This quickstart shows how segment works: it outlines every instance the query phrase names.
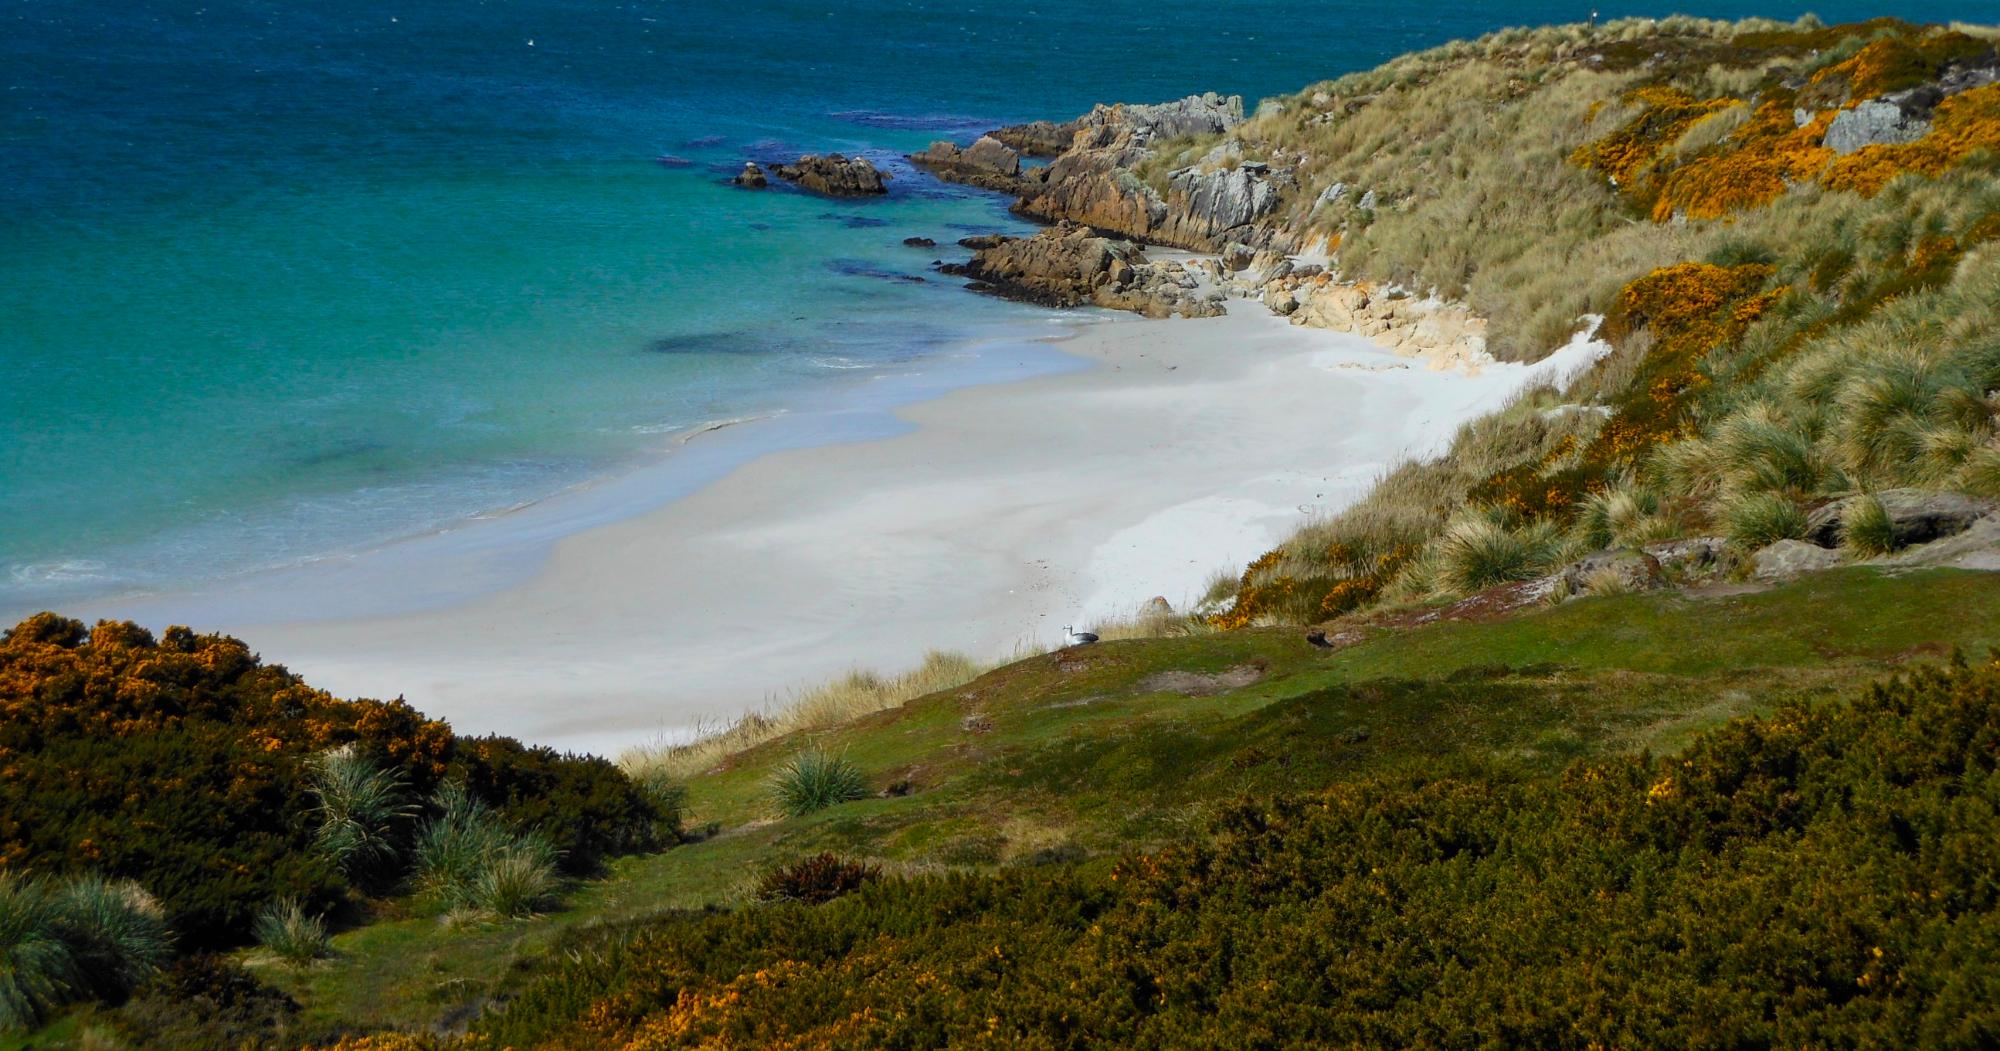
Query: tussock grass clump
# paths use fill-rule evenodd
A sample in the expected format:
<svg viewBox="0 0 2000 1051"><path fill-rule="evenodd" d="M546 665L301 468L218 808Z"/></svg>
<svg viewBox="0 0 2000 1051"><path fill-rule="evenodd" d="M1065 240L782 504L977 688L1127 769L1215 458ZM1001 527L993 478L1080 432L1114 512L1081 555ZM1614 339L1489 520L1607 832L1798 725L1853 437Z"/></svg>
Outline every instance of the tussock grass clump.
<svg viewBox="0 0 2000 1051"><path fill-rule="evenodd" d="M928 652L919 667L894 677L858 670L797 695L793 700L769 712L750 713L721 730L699 733L692 741L635 748L619 758L621 767L635 780L657 776L679 783L707 771L727 757L790 734L836 727L873 712L899 707L919 697L960 686L983 674L987 667L962 654L935 650Z"/></svg>
<svg viewBox="0 0 2000 1051"><path fill-rule="evenodd" d="M257 917L253 929L260 945L293 967L303 967L328 955L331 946L324 920L307 912L296 898L282 898L268 904Z"/></svg>
<svg viewBox="0 0 2000 1051"><path fill-rule="evenodd" d="M0 873L0 1029L27 1029L40 1023L52 1008L69 999L78 976L77 963L69 945L61 937L61 908L47 884L10 873Z"/></svg>
<svg viewBox="0 0 2000 1051"><path fill-rule="evenodd" d="M468 897L471 904L480 911L504 918L518 918L544 911L554 903L561 885L555 849L540 837L527 836L518 838L484 861L475 874Z"/></svg>
<svg viewBox="0 0 2000 1051"><path fill-rule="evenodd" d="M1852 553L1863 556L1886 554L1897 549L1895 527L1882 502L1873 495L1863 494L1849 499L1842 508L1841 533L1842 545Z"/></svg>
<svg viewBox="0 0 2000 1051"><path fill-rule="evenodd" d="M1796 503L1785 495L1774 492L1756 492L1736 497L1723 508L1723 519L1728 537L1744 547L1757 548L1785 539L1799 539L1805 536L1807 528L1806 516Z"/></svg>
<svg viewBox="0 0 2000 1051"><path fill-rule="evenodd" d="M456 782L447 782L440 787L431 804L438 813L420 828L415 846L415 886L420 895L450 912L480 912L509 919L547 908L560 885L558 852L543 836L510 828L503 818Z"/></svg>
<svg viewBox="0 0 2000 1051"><path fill-rule="evenodd" d="M800 817L849 801L864 798L869 794L864 776L858 767L844 757L814 746L799 752L780 767L773 776L772 791L779 808L787 816Z"/></svg>
<svg viewBox="0 0 2000 1051"><path fill-rule="evenodd" d="M413 818L418 809L405 798L406 780L399 771L380 767L348 746L317 755L310 763L308 790L316 801L312 812L316 822L314 841L317 849L351 877L366 877L391 865L397 858L396 834L399 826Z"/></svg>
<svg viewBox="0 0 2000 1051"><path fill-rule="evenodd" d="M1554 568L1569 551L1553 523L1539 522L1512 528L1488 512L1463 517L1447 529L1434 548L1439 560L1439 582L1448 592L1473 593L1498 584L1530 579Z"/></svg>
<svg viewBox="0 0 2000 1051"><path fill-rule="evenodd" d="M0 870L0 1031L35 1027L60 1005L88 997L120 998L157 971L172 953L172 940L159 907L138 885L88 874L57 881Z"/></svg>

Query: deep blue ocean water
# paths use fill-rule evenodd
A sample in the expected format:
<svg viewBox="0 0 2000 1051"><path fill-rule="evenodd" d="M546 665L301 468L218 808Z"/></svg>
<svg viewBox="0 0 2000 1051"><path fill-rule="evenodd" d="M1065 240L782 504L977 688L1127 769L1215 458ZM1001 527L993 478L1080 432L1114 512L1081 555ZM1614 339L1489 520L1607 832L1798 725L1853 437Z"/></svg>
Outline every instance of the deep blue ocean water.
<svg viewBox="0 0 2000 1051"><path fill-rule="evenodd" d="M852 203L737 191L721 183L743 161L838 149L880 159L1013 120L1068 117L1101 100L1151 101L1209 89L1263 98L1418 48L1508 25L1580 19L1590 5L1525 2L1160 4L1135 0L1013 3L519 0L512 2L9 0L0 21L0 610L134 589L164 588L422 532L530 500L643 455L683 427L779 409L804 392L922 363L941 347L1028 321L1031 311L974 297L944 282L912 283L932 258L899 242L1011 226L999 201L902 173L889 200ZM1961 0L1827 3L1599 3L1602 14L1695 14L2000 20L2000 2Z"/></svg>

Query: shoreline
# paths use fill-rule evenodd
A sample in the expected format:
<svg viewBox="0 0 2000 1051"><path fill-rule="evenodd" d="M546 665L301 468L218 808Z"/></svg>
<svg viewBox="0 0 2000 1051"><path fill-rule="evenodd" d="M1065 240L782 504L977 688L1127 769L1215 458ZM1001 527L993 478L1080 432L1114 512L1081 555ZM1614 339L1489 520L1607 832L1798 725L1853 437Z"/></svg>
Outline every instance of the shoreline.
<svg viewBox="0 0 2000 1051"><path fill-rule="evenodd" d="M1236 571L1310 515L1338 511L1400 459L1437 453L1460 423L1494 409L1537 376L1564 367L1561 352L1537 366L1491 365L1478 377L1430 370L1353 334L1290 325L1251 301L1232 301L1224 318L1159 322L1092 312L1056 347L1008 344L1020 375L952 385L880 406L783 413L750 424L699 431L652 467L566 492L505 516L350 558L235 581L228 589L86 605L85 613L232 633L317 686L343 696L400 696L458 729L607 754L726 720L857 667L891 671L915 664L927 649L959 650L983 662L1053 638L1063 625L1131 613L1155 594L1184 609L1216 570ZM839 438L787 443L783 430L832 422L848 427Z"/></svg>

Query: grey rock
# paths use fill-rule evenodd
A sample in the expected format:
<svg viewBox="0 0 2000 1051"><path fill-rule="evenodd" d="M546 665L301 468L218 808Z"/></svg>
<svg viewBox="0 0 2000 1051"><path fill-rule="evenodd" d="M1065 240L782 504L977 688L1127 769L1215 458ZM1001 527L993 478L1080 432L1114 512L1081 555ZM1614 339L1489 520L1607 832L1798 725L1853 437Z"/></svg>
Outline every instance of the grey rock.
<svg viewBox="0 0 2000 1051"><path fill-rule="evenodd" d="M1233 243L1225 247L1221 255L1221 263L1224 269L1231 272L1239 272L1249 268L1255 257L1255 251L1248 246L1240 243Z"/></svg>
<svg viewBox="0 0 2000 1051"><path fill-rule="evenodd" d="M1923 137L1931 128L1930 122L1925 118L1905 113L1904 108L1893 102L1878 99L1865 102L1838 114L1830 124L1823 138L1823 144L1838 154L1849 154L1870 145L1906 144Z"/></svg>
<svg viewBox="0 0 2000 1051"><path fill-rule="evenodd" d="M1679 579L1696 578L1720 571L1731 560L1727 539L1722 537L1696 537L1657 542L1645 545L1641 549L1656 560L1664 573Z"/></svg>
<svg viewBox="0 0 2000 1051"><path fill-rule="evenodd" d="M1609 579L1627 591L1650 590L1662 582L1662 568L1658 559L1644 550L1603 550L1564 567L1559 574L1565 592L1573 595L1589 591L1601 580Z"/></svg>
<svg viewBox="0 0 2000 1051"><path fill-rule="evenodd" d="M1267 165L1244 164L1232 169L1201 171L1193 168L1178 170L1168 177L1168 207L1178 214L1183 228L1190 233L1211 236L1245 225L1276 210L1280 202L1280 188Z"/></svg>
<svg viewBox="0 0 2000 1051"><path fill-rule="evenodd" d="M762 168L754 162L746 162L744 170L731 180L732 184L742 188L753 189L763 189L768 187L768 177Z"/></svg>
<svg viewBox="0 0 2000 1051"><path fill-rule="evenodd" d="M1378 196L1375 190L1372 189L1365 192L1358 203L1359 208L1365 211L1372 211L1378 206Z"/></svg>
<svg viewBox="0 0 2000 1051"><path fill-rule="evenodd" d="M1899 547L1928 543L1963 531L1995 508L1992 502L1958 493L1899 487L1875 493L1893 525L1895 541ZM1808 516L1807 533L1809 539L1823 546L1831 547L1840 543L1848 501L1840 501L1818 509Z"/></svg>
<svg viewBox="0 0 2000 1051"><path fill-rule="evenodd" d="M1756 576L1766 580L1786 580L1809 573L1831 568L1841 563L1842 556L1836 551L1804 541L1787 539L1778 541L1753 553L1752 559Z"/></svg>

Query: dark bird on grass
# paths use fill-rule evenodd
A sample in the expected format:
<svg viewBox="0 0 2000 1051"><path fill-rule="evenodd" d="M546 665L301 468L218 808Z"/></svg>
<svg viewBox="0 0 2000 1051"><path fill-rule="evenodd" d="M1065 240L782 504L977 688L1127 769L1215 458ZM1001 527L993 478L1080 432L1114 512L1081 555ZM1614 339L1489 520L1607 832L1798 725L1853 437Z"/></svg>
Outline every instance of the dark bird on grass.
<svg viewBox="0 0 2000 1051"><path fill-rule="evenodd" d="M1075 631L1069 626L1065 626L1064 631L1068 645L1085 645L1099 642L1099 635L1095 633L1086 631Z"/></svg>
<svg viewBox="0 0 2000 1051"><path fill-rule="evenodd" d="M1328 639L1323 629L1315 627L1307 631L1304 637L1307 642L1316 648L1324 650L1331 650L1335 648L1335 644Z"/></svg>

